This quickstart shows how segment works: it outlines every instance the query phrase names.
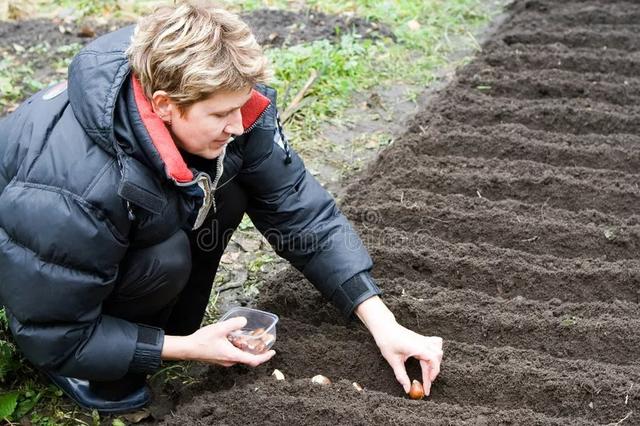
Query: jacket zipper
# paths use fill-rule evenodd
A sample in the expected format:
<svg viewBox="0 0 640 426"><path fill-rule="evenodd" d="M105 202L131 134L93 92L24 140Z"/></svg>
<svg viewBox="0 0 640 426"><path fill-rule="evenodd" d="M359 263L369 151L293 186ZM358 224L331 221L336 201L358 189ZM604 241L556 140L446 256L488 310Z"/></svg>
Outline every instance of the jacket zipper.
<svg viewBox="0 0 640 426"><path fill-rule="evenodd" d="M203 223L212 206L216 214L217 210L215 199L215 193L217 185L224 171L223 163L226 151L226 146L216 161L216 175L212 183L210 176L205 172L199 172L194 179L188 182L175 182L176 185L182 187L190 186L196 184L199 186L203 193L203 203L199 210L192 229L198 229Z"/></svg>
<svg viewBox="0 0 640 426"><path fill-rule="evenodd" d="M194 179L188 182L181 183L176 181L176 185L184 187L196 184L200 187L204 195L203 204L200 208L193 227L194 230L199 228L203 223L203 222L212 206L214 213L217 213L217 206L215 200L215 191L224 171L224 160L226 153L226 145L221 154L217 159L216 166L216 175L212 183L210 176L207 173L203 172L198 173ZM244 131L243 134L247 134L256 127L260 119L264 116L270 105L262 111L251 126Z"/></svg>
<svg viewBox="0 0 640 426"><path fill-rule="evenodd" d="M216 175L212 185L211 197L214 213L217 213L217 208L214 195L224 170L224 166L223 162L226 154L226 145L225 145L222 152L217 160Z"/></svg>

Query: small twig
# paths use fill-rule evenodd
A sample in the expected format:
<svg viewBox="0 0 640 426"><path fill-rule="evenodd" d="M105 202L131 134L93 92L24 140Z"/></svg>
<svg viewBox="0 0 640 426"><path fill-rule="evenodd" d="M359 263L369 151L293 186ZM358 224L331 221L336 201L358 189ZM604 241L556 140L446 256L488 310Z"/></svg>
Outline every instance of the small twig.
<svg viewBox="0 0 640 426"><path fill-rule="evenodd" d="M243 286L243 283L241 282L230 282L232 283L228 283L216 289L217 292L220 293L229 290L241 287Z"/></svg>
<svg viewBox="0 0 640 426"><path fill-rule="evenodd" d="M473 45L474 43L474 46L479 52L482 51L482 47L481 46L474 35L470 32L467 29L466 31L467 35L469 36L472 42Z"/></svg>
<svg viewBox="0 0 640 426"><path fill-rule="evenodd" d="M445 223L450 223L450 221L448 221L440 219L425 215L422 216L422 217L433 220L438 222Z"/></svg>
<svg viewBox="0 0 640 426"><path fill-rule="evenodd" d="M282 95L282 99L285 100L286 100L290 97L289 96L291 90L291 86L290 82L287 82L284 92L284 95Z"/></svg>
<svg viewBox="0 0 640 426"><path fill-rule="evenodd" d="M281 116L282 125L289 120L297 108L298 105L312 86L316 81L318 77L318 73L315 69L311 69L311 73L309 78L302 88L296 95Z"/></svg>
<svg viewBox="0 0 640 426"><path fill-rule="evenodd" d="M287 119L288 120L290 120L295 113L300 110L304 108L309 104L313 102L318 98L314 96L309 96L304 98L293 108L292 108ZM284 121L281 122L284 123Z"/></svg>
<svg viewBox="0 0 640 426"><path fill-rule="evenodd" d="M539 237L537 236L532 237L527 239L519 240L522 242L529 243L527 242L532 242L536 241Z"/></svg>
<svg viewBox="0 0 640 426"><path fill-rule="evenodd" d="M606 426L616 426L620 425L625 421L632 415L633 411L629 411L626 416L617 422L615 423L611 423L608 425Z"/></svg>
<svg viewBox="0 0 640 426"><path fill-rule="evenodd" d="M625 405L628 405L629 394L631 391L634 385L633 382L630 386L629 390L628 390L626 395L625 398Z"/></svg>

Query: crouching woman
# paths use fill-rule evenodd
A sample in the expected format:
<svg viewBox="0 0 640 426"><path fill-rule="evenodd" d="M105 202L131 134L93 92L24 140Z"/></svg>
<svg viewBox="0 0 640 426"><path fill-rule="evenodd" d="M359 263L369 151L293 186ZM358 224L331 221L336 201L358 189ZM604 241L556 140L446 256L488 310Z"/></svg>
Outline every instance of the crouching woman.
<svg viewBox="0 0 640 426"><path fill-rule="evenodd" d="M380 291L370 275L372 260L331 197L306 170L300 157L289 147L278 119L275 91L264 84L268 81L267 61L246 24L235 15L219 8L182 3L159 8L136 25L100 37L81 51L69 66L68 81L36 94L0 122L0 303L5 306L11 330L23 354L81 406L105 412L122 412L138 408L150 401L145 377L159 368L162 359L196 360L228 367L237 363L256 366L272 358L274 350L255 356L232 346L226 335L244 325L242 317L201 327L218 264L231 235L246 212L283 257L296 267L347 319L357 315L367 327L406 392L410 385L403 362L410 356L420 359L426 388L438 375L442 354L442 339L420 335L400 326L379 297Z"/></svg>

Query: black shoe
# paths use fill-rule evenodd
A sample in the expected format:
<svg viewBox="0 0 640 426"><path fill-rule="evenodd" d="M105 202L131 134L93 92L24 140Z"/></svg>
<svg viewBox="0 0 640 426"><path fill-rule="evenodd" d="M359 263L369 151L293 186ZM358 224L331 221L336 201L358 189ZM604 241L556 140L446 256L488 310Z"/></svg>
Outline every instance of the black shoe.
<svg viewBox="0 0 640 426"><path fill-rule="evenodd" d="M108 400L101 397L91 390L89 381L85 380L58 375L50 372L44 373L69 397L80 406L86 409L92 410L94 409L101 413L113 414L134 411L143 407L149 403L151 396L148 386L143 385L124 397L117 400Z"/></svg>

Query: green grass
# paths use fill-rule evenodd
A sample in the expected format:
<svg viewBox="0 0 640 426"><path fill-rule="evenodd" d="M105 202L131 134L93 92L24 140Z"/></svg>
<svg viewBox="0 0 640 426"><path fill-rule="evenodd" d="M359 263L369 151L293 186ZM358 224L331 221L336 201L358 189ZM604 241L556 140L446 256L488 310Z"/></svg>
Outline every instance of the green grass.
<svg viewBox="0 0 640 426"><path fill-rule="evenodd" d="M324 40L296 46L272 49L267 52L275 70L275 79L273 83L281 95L280 109L284 110L294 96L306 82L312 70L318 71L321 75L308 94L304 105L286 126L295 147L303 152L311 149L308 142L314 141L321 125L332 120L336 122L342 120L354 94L378 86L392 85L398 83L426 87L436 79L435 71L449 61L448 55L453 48L461 45L471 49L479 47L471 31L490 18L481 0L388 0L384 1L374 0L341 1L331 0L307 0L306 4L315 10L327 13L350 13L391 27L396 40L375 40L363 39L351 34L344 34L336 45ZM287 8L289 3L284 0L249 0L242 2L232 2L246 11L262 7Z"/></svg>
<svg viewBox="0 0 640 426"><path fill-rule="evenodd" d="M29 58L44 56L53 48L45 41L29 47L14 44L9 52L5 52L0 58L0 110L14 105L30 94L59 81L65 78L67 68L73 56L83 47L77 43L56 47L54 54L58 58L52 66L55 71L55 75L48 75L40 79L35 77L36 71Z"/></svg>
<svg viewBox="0 0 640 426"><path fill-rule="evenodd" d="M4 309L0 309L0 381L2 385L0 389L0 420L7 422L14 422L28 415L38 403L45 403L49 406L55 407L59 398L62 396L62 392L53 386L45 386L37 380L37 373L21 355L11 338L6 315ZM31 420L37 420L36 424L48 424L42 415L36 414Z"/></svg>
<svg viewBox="0 0 640 426"><path fill-rule="evenodd" d="M63 392L55 386L40 379L38 373L21 354L13 342L9 329L5 310L0 307L0 424L18 424L22 421L27 420L34 425L44 426L65 425L95 425L104 424L104 421L96 411L87 412L74 406L63 396ZM114 426L121 426L125 423L118 418L109 418L108 421Z"/></svg>
<svg viewBox="0 0 640 426"><path fill-rule="evenodd" d="M25 93L31 93L38 90L43 87L43 84L33 78L34 72L30 65L20 63L14 55L7 54L0 58L0 109L13 104L25 97Z"/></svg>
<svg viewBox="0 0 640 426"><path fill-rule="evenodd" d="M352 35L343 35L338 44L332 44L327 39L281 49L272 49L267 52L275 71L275 78L272 83L282 96L278 104L282 112L309 78L314 69L320 76L305 97L304 106L293 117L287 126L288 132L292 134L294 140L309 140L314 137L320 125L328 119L338 116L349 104L351 95L354 91L368 88L376 83L375 75L367 71L367 59L369 55L380 50L380 46L368 40L361 41Z"/></svg>

